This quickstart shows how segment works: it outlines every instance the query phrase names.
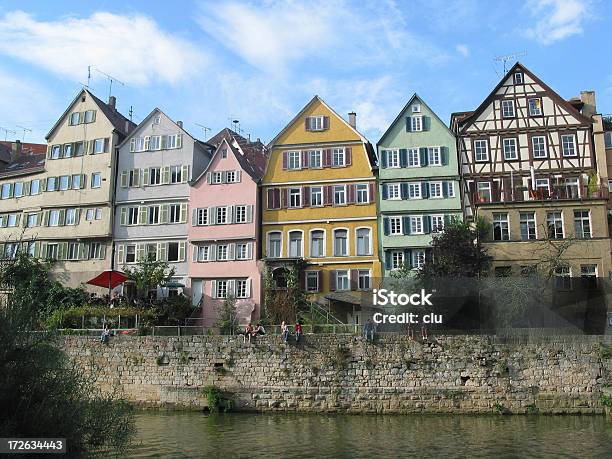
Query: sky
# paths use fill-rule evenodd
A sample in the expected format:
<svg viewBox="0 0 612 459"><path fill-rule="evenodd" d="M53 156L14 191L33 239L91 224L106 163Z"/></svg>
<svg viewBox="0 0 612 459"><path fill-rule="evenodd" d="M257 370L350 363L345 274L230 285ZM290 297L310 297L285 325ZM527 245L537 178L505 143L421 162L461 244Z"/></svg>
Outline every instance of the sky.
<svg viewBox="0 0 612 459"><path fill-rule="evenodd" d="M598 111L612 114L612 61L608 54L609 28L612 23L612 2L605 0L408 0L373 0L245 1L227 0L165 1L158 0L54 1L3 0L0 4L0 138L40 142L88 79L88 66L92 66L89 87L102 100L108 100L111 75L118 108L126 116L131 108L137 124L157 106L174 120L182 120L187 131L202 141L239 119L241 134L269 142L316 93L345 118L348 112L357 111L357 127L374 145L415 91L447 124L452 112L475 109L503 76L503 65L496 57L520 53L518 59L564 98L579 95L580 90L596 90Z"/></svg>

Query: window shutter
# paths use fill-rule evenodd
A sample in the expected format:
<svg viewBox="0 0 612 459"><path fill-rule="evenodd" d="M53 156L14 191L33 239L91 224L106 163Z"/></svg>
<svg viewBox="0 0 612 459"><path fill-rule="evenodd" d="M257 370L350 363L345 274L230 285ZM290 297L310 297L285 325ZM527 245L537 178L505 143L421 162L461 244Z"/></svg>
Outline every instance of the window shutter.
<svg viewBox="0 0 612 459"><path fill-rule="evenodd" d="M386 150L382 150L381 153L381 167L383 168L387 168L387 152Z"/></svg>
<svg viewBox="0 0 612 459"><path fill-rule="evenodd" d="M210 246L209 244L209 251L208 260L211 261L216 261L217 253L217 248L215 244L211 244Z"/></svg>
<svg viewBox="0 0 612 459"><path fill-rule="evenodd" d="M235 258L235 249L236 245L235 243L232 243L228 244L228 260L234 260Z"/></svg>
<svg viewBox="0 0 612 459"><path fill-rule="evenodd" d="M251 297L251 280L249 277L246 281L246 297L249 298Z"/></svg>
<svg viewBox="0 0 612 459"><path fill-rule="evenodd" d="M428 164L428 159L427 148L425 147L421 147L419 153L420 151L420 165L421 167L429 165Z"/></svg>
<svg viewBox="0 0 612 459"><path fill-rule="evenodd" d="M385 251L384 254L385 267L387 270L391 270L392 268L392 255L390 251Z"/></svg>
<svg viewBox="0 0 612 459"><path fill-rule="evenodd" d="M198 209L193 209L192 212L192 218L191 225L194 226L198 226Z"/></svg>
<svg viewBox="0 0 612 459"><path fill-rule="evenodd" d="M84 189L86 185L87 174L81 174L80 187L80 189Z"/></svg>
<svg viewBox="0 0 612 459"><path fill-rule="evenodd" d="M58 259L61 260L65 260L67 255L68 247L68 242L60 242L58 245Z"/></svg>
<svg viewBox="0 0 612 459"><path fill-rule="evenodd" d="M41 181L41 191L46 191L47 182L47 178L43 178Z"/></svg>
<svg viewBox="0 0 612 459"><path fill-rule="evenodd" d="M59 226L63 226L65 225L66 217L66 209L60 209L59 214Z"/></svg>
<svg viewBox="0 0 612 459"><path fill-rule="evenodd" d="M371 182L368 186L369 202L371 203L375 203L376 201L376 186L375 182Z"/></svg>
<svg viewBox="0 0 612 459"><path fill-rule="evenodd" d="M281 205L281 191L279 188L275 188L277 189L274 189L274 208L279 209L280 209Z"/></svg>
<svg viewBox="0 0 612 459"><path fill-rule="evenodd" d="M324 205L329 206L333 204L333 188L331 185L327 185L323 187L324 199Z"/></svg>
<svg viewBox="0 0 612 459"><path fill-rule="evenodd" d="M109 139L108 137L104 139L104 152L107 153L109 152L110 141L110 137Z"/></svg>
<svg viewBox="0 0 612 459"><path fill-rule="evenodd" d="M310 119L311 118L307 117L305 119L305 129L306 131L310 131L311 130L310 127Z"/></svg>
<svg viewBox="0 0 612 459"><path fill-rule="evenodd" d="M226 221L228 224L232 224L234 221L234 206L233 206L229 205L231 206L226 206L226 213L227 217Z"/></svg>
<svg viewBox="0 0 612 459"><path fill-rule="evenodd" d="M191 244L192 250L192 261L194 262L198 262L198 255L199 249L198 251L198 246L194 244Z"/></svg>
<svg viewBox="0 0 612 459"><path fill-rule="evenodd" d="M80 224L80 219L81 209L79 208L78 207L75 211L75 221L77 225Z"/></svg>
<svg viewBox="0 0 612 459"><path fill-rule="evenodd" d="M227 183L227 171L222 171L221 174L221 183Z"/></svg>
<svg viewBox="0 0 612 459"><path fill-rule="evenodd" d="M146 255L145 245L143 244L137 244L136 247L136 259L137 261L141 261L145 260L145 253Z"/></svg>
<svg viewBox="0 0 612 459"><path fill-rule="evenodd" d="M169 205L167 204L162 204L160 207L160 220L159 218L160 223L165 224L169 223Z"/></svg>
<svg viewBox="0 0 612 459"><path fill-rule="evenodd" d="M388 184L382 184L382 199L385 200L388 198Z"/></svg>
<svg viewBox="0 0 612 459"><path fill-rule="evenodd" d="M406 117L406 131L409 132L411 131L411 117Z"/></svg>
<svg viewBox="0 0 612 459"><path fill-rule="evenodd" d="M169 184L170 182L170 167L168 166L163 166L165 167L162 167L161 175L162 175L161 179L162 184Z"/></svg>
<svg viewBox="0 0 612 459"><path fill-rule="evenodd" d="M182 142L183 134L179 134L177 135L176 144L176 148L182 148Z"/></svg>
<svg viewBox="0 0 612 459"><path fill-rule="evenodd" d="M274 189L270 188L268 189L267 190L267 209L274 209Z"/></svg>
<svg viewBox="0 0 612 459"><path fill-rule="evenodd" d="M180 206L180 214L179 219L180 223L185 223L187 222L188 208L188 204L186 203L182 203Z"/></svg>
<svg viewBox="0 0 612 459"><path fill-rule="evenodd" d="M425 216L423 216L423 231L426 235L427 234L431 232L431 216L427 215Z"/></svg>
<svg viewBox="0 0 612 459"><path fill-rule="evenodd" d="M135 187L139 187L140 185L140 176L141 172L140 169L134 169L133 172L133 186Z"/></svg>
<svg viewBox="0 0 612 459"><path fill-rule="evenodd" d="M134 152L135 150L135 138L132 138L130 142L130 152Z"/></svg>
<svg viewBox="0 0 612 459"><path fill-rule="evenodd" d="M448 165L449 163L449 151L448 147L444 146L439 146L440 151L440 155L441 163L443 165Z"/></svg>
<svg viewBox="0 0 612 459"><path fill-rule="evenodd" d="M125 170L121 172L120 179L120 185L122 188L126 188L128 185L128 172Z"/></svg>
<svg viewBox="0 0 612 459"><path fill-rule="evenodd" d="M447 198L448 196L448 182L444 181L442 183L442 193L444 198Z"/></svg>
<svg viewBox="0 0 612 459"><path fill-rule="evenodd" d="M429 189L428 182L421 182L421 190L422 198L428 198L429 196Z"/></svg>
<svg viewBox="0 0 612 459"><path fill-rule="evenodd" d="M404 235L406 235L410 234L410 217L408 216L403 216L402 219L402 231Z"/></svg>
<svg viewBox="0 0 612 459"><path fill-rule="evenodd" d="M118 246L117 244L117 255L118 265L123 264L125 259L124 245L123 244L119 244Z"/></svg>
<svg viewBox="0 0 612 459"><path fill-rule="evenodd" d="M288 190L287 188L283 188L282 190L281 188L281 208L287 208L288 206Z"/></svg>
<svg viewBox="0 0 612 459"><path fill-rule="evenodd" d="M253 242L248 242L247 245L247 259L249 259L249 260L253 258Z"/></svg>
<svg viewBox="0 0 612 459"><path fill-rule="evenodd" d="M345 150L345 162L346 166L351 166L352 164L352 148L350 147L346 147Z"/></svg>
<svg viewBox="0 0 612 459"><path fill-rule="evenodd" d="M330 270L329 273L329 279L330 287L330 291L336 291L336 270Z"/></svg>
<svg viewBox="0 0 612 459"><path fill-rule="evenodd" d="M400 184L400 194L402 199L408 199L409 195L409 184L406 182L404 182Z"/></svg>
<svg viewBox="0 0 612 459"><path fill-rule="evenodd" d="M86 145L88 154L95 154L95 140L89 140Z"/></svg>
<svg viewBox="0 0 612 459"><path fill-rule="evenodd" d="M216 220L216 207L209 207L207 213L208 214L207 219L207 224L210 225L214 225L217 223Z"/></svg>
<svg viewBox="0 0 612 459"><path fill-rule="evenodd" d="M247 221L247 223L252 223L253 221L253 210L254 206L252 205L247 205L246 209L247 217L246 215Z"/></svg>
<svg viewBox="0 0 612 459"><path fill-rule="evenodd" d="M30 193L31 185L31 181L26 181L28 182L24 182L23 189L24 196L28 196Z"/></svg>
<svg viewBox="0 0 612 459"><path fill-rule="evenodd" d="M384 235L389 235L390 233L390 224L389 219L390 218L386 217L384 218L383 219L383 231Z"/></svg>
<svg viewBox="0 0 612 459"><path fill-rule="evenodd" d="M288 152L283 150L282 165L283 170L287 170L288 168Z"/></svg>
<svg viewBox="0 0 612 459"><path fill-rule="evenodd" d="M445 227L451 223L452 221L452 216L448 214L444 214L443 218L444 220L444 225Z"/></svg>
<svg viewBox="0 0 612 459"><path fill-rule="evenodd" d="M325 130L329 129L330 125L330 120L329 116L324 116L323 119L323 129Z"/></svg>
<svg viewBox="0 0 612 459"><path fill-rule="evenodd" d="M168 136L166 135L162 135L161 138L161 142L160 140L161 145L161 149L166 149L167 147L167 140Z"/></svg>
<svg viewBox="0 0 612 459"><path fill-rule="evenodd" d="M157 243L157 260L166 261L167 261L167 247L168 243L164 242L160 242L162 243Z"/></svg>
<svg viewBox="0 0 612 459"><path fill-rule="evenodd" d="M310 203L310 189L308 186L304 186L303 188L302 186L302 207L309 207Z"/></svg>
<svg viewBox="0 0 612 459"><path fill-rule="evenodd" d="M331 149L328 149L324 150L324 162L323 166L326 167L331 167L333 163L332 160L332 151Z"/></svg>
<svg viewBox="0 0 612 459"><path fill-rule="evenodd" d="M179 244L179 261L185 261L186 257L186 241L180 241Z"/></svg>
<svg viewBox="0 0 612 459"><path fill-rule="evenodd" d="M217 297L217 282L216 280L212 280L211 283L211 292L210 294L211 298L216 299Z"/></svg>
<svg viewBox="0 0 612 459"><path fill-rule="evenodd" d="M351 204L355 203L355 186L354 184L350 184L348 185L347 186L347 204Z"/></svg>
<svg viewBox="0 0 612 459"><path fill-rule="evenodd" d="M235 296L236 291L235 284L235 280L231 279L227 281L227 294L230 295Z"/></svg>
<svg viewBox="0 0 612 459"><path fill-rule="evenodd" d="M138 220L137 224L139 225L143 225L147 224L147 207L145 206L139 206L138 209Z"/></svg>
<svg viewBox="0 0 612 459"><path fill-rule="evenodd" d="M412 253L411 249L405 249L404 252L404 264L408 269L412 268L412 256L411 258Z"/></svg>
<svg viewBox="0 0 612 459"><path fill-rule="evenodd" d="M426 116L422 116L422 130L425 131L429 131L430 129L431 120L430 117Z"/></svg>
<svg viewBox="0 0 612 459"><path fill-rule="evenodd" d="M149 168L143 168L142 171L142 177L141 186L143 187L149 185L150 176L149 175Z"/></svg>
<svg viewBox="0 0 612 459"><path fill-rule="evenodd" d="M209 171L206 175L206 182L209 184L213 183L212 182L212 173L210 172Z"/></svg>
<svg viewBox="0 0 612 459"><path fill-rule="evenodd" d="M48 226L49 222L49 212L48 210L44 210L42 220L43 226Z"/></svg>
<svg viewBox="0 0 612 459"><path fill-rule="evenodd" d="M358 290L358 270L354 269L350 269L349 271L350 285L350 290L354 290L352 291Z"/></svg>
<svg viewBox="0 0 612 459"><path fill-rule="evenodd" d="M408 161L408 156L407 149L400 149L399 152L400 163L400 167L404 168L407 167Z"/></svg>
<svg viewBox="0 0 612 459"><path fill-rule="evenodd" d="M189 165L183 165L181 171L181 183L185 183L189 182L190 178L189 179L190 167Z"/></svg>

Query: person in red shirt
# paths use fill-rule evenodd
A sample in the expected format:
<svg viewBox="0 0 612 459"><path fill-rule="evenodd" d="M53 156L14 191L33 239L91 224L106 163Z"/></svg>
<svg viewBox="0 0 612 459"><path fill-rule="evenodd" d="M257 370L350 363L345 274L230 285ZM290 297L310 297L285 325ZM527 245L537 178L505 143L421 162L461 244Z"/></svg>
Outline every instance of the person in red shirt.
<svg viewBox="0 0 612 459"><path fill-rule="evenodd" d="M296 343L299 343L300 338L302 334L302 326L299 321L296 321L295 328Z"/></svg>

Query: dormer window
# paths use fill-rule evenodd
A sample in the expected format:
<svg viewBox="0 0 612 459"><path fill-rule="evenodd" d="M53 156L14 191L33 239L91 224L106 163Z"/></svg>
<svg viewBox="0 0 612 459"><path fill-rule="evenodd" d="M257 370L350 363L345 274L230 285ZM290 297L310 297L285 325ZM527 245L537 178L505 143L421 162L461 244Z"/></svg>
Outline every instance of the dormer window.
<svg viewBox="0 0 612 459"><path fill-rule="evenodd" d="M307 131L320 131L325 130L329 128L329 117L323 116L310 116L305 118L305 127Z"/></svg>
<svg viewBox="0 0 612 459"><path fill-rule="evenodd" d="M518 72L514 73L514 84L523 84L524 81L522 72Z"/></svg>
<svg viewBox="0 0 612 459"><path fill-rule="evenodd" d="M420 104L416 104L412 106L412 113L419 113L421 112L421 108Z"/></svg>

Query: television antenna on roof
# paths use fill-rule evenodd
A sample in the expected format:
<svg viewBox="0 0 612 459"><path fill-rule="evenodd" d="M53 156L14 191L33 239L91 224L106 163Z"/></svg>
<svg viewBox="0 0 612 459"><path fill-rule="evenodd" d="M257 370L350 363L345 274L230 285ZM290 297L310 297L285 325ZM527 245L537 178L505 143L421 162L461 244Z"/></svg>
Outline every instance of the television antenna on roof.
<svg viewBox="0 0 612 459"><path fill-rule="evenodd" d="M91 77L91 71L92 69L99 73L105 77L109 80L109 98L112 94L112 91L113 83L117 83L121 85L122 86L126 86L125 83L124 83L115 77L104 72L90 65L89 67L88 65L88 71L87 86L89 89Z"/></svg>
<svg viewBox="0 0 612 459"><path fill-rule="evenodd" d="M17 125L15 126L23 131L22 140L23 143L25 140L26 131L27 132L32 132L32 129Z"/></svg>
<svg viewBox="0 0 612 459"><path fill-rule="evenodd" d="M520 51L522 52L517 52L505 55L502 55L494 57L493 60L495 62L502 62L503 68L503 74L505 75L508 69L507 68L507 64L510 62L514 62L518 60L518 58L527 55L527 51Z"/></svg>
<svg viewBox="0 0 612 459"><path fill-rule="evenodd" d="M210 128L198 123L195 123L195 125L201 127L204 132L204 141L208 140L207 139L207 132L211 130L211 128Z"/></svg>
<svg viewBox="0 0 612 459"><path fill-rule="evenodd" d="M17 132L14 130L8 129L0 126L0 131L4 131L5 135L5 136L4 140L7 141L8 135L10 133L14 135L16 135Z"/></svg>

